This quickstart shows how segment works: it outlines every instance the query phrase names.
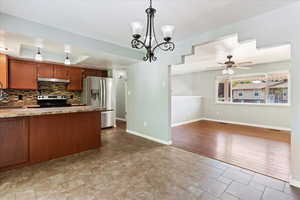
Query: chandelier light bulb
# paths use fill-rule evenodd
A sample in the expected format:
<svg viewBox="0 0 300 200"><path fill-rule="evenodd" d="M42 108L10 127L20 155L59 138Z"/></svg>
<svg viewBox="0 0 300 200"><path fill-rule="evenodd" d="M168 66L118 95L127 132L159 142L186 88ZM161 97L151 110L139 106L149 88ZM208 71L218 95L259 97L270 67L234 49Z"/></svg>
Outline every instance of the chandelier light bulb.
<svg viewBox="0 0 300 200"><path fill-rule="evenodd" d="M228 74L227 68L226 70L225 68L222 72L223 76L224 75Z"/></svg>
<svg viewBox="0 0 300 200"><path fill-rule="evenodd" d="M161 29L163 34L164 39L168 39L170 40L173 36L173 32L174 34L175 27L171 25L165 25L164 27L163 25Z"/></svg>
<svg viewBox="0 0 300 200"><path fill-rule="evenodd" d="M141 36L143 31L143 27L141 23L139 22L132 22L131 24L132 34L134 37L139 36L139 37Z"/></svg>
<svg viewBox="0 0 300 200"><path fill-rule="evenodd" d="M38 61L43 61L43 58L40 51L40 48L38 48L38 50L35 56L35 60Z"/></svg>

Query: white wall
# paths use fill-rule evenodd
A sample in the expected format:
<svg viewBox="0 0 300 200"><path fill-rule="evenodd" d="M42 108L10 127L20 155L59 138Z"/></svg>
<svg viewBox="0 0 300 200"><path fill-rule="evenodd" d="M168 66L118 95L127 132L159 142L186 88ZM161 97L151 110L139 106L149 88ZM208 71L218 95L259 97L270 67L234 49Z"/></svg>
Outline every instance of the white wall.
<svg viewBox="0 0 300 200"><path fill-rule="evenodd" d="M228 121L271 127L282 129L291 129L291 124L290 113L291 109L290 106L273 106L251 105L234 105L216 104L216 77L222 74L219 72L212 71L208 72L201 72L183 75L172 76L172 93L178 95L188 95L203 96L203 110L202 117L210 119ZM253 66L251 70L240 70L235 74L247 74L276 71L288 71L290 68L290 62L279 62L277 63L272 63Z"/></svg>
<svg viewBox="0 0 300 200"><path fill-rule="evenodd" d="M128 79L127 84L128 88L127 101L128 99L127 108L127 126L128 132L134 133L144 137L168 144L171 140L170 129L169 87L169 65L156 63L150 64L146 62L142 62L128 67Z"/></svg>

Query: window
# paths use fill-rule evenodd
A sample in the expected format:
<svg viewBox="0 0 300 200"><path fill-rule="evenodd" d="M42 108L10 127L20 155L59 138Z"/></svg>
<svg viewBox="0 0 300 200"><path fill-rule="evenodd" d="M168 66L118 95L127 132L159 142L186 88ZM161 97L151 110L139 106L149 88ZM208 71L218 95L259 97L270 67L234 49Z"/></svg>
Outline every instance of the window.
<svg viewBox="0 0 300 200"><path fill-rule="evenodd" d="M231 97L230 89L231 87L229 83L231 83L226 79L222 80L221 79L218 83L218 94L217 101L222 102L226 102L230 101Z"/></svg>
<svg viewBox="0 0 300 200"><path fill-rule="evenodd" d="M232 103L240 103L263 104L288 104L289 95L289 75L286 71L286 73L272 73L253 75L234 76L229 78L222 77L218 79L217 86L218 91L217 102Z"/></svg>

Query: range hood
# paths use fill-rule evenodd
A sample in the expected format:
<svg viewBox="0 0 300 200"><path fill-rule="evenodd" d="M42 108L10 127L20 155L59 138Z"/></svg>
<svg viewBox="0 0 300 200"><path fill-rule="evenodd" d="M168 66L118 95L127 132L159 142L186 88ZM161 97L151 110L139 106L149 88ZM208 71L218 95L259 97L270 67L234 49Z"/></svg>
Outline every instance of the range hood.
<svg viewBox="0 0 300 200"><path fill-rule="evenodd" d="M70 80L61 79L49 78L38 78L38 81L41 82L49 82L64 83L70 83Z"/></svg>

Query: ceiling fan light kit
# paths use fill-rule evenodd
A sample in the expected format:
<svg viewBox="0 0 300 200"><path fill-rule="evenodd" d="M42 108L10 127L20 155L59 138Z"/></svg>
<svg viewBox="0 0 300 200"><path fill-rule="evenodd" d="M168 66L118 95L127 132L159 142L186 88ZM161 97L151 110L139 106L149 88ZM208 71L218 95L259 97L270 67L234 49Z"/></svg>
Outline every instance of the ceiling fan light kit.
<svg viewBox="0 0 300 200"><path fill-rule="evenodd" d="M233 68L244 69L251 69L247 67L241 67L238 65L250 64L253 62L248 62L236 63L233 61L232 60L233 56L232 55L228 55L227 58L229 60L223 63L218 63L224 65L225 68L222 70L222 74L225 75L233 75L235 73L233 69Z"/></svg>
<svg viewBox="0 0 300 200"><path fill-rule="evenodd" d="M157 10L152 7L152 0L150 0L150 4L149 8L146 9L147 19L146 32L144 37L142 37L143 27L141 23L137 22L135 22L131 23L132 33L133 38L131 42L132 49L133 48L140 49L144 48L146 49L146 53L143 59L144 61L148 61L150 62L155 61L158 59L155 55L155 50L160 49L164 51L173 51L175 47L175 43L171 42L173 35L173 34L175 27L171 25L166 25L161 28L163 35L163 40L162 42L158 42L155 31L154 19L156 11Z"/></svg>

